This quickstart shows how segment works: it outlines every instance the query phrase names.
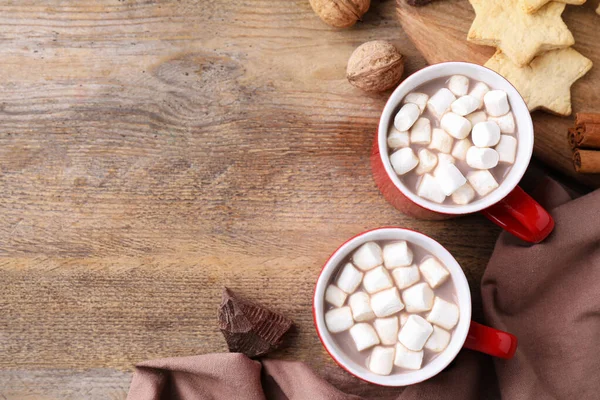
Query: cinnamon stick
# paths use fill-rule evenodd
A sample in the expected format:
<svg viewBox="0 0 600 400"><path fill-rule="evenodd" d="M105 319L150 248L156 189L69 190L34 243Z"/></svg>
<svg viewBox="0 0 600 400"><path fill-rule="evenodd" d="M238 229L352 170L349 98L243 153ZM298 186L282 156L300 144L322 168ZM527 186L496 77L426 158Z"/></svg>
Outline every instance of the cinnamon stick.
<svg viewBox="0 0 600 400"><path fill-rule="evenodd" d="M600 173L600 151L588 150L584 150L576 149L573 154L573 163L576 171L580 173L593 174Z"/></svg>
<svg viewBox="0 0 600 400"><path fill-rule="evenodd" d="M569 144L573 150L574 149L577 147L576 135L576 131L575 128L569 128L568 130L568 134L567 136Z"/></svg>
<svg viewBox="0 0 600 400"><path fill-rule="evenodd" d="M600 149L600 114L584 113L576 113L576 127L568 130L568 139L572 148L596 149Z"/></svg>
<svg viewBox="0 0 600 400"><path fill-rule="evenodd" d="M600 114L596 113L576 113L576 122L575 120L576 125L585 124L585 123L600 124Z"/></svg>

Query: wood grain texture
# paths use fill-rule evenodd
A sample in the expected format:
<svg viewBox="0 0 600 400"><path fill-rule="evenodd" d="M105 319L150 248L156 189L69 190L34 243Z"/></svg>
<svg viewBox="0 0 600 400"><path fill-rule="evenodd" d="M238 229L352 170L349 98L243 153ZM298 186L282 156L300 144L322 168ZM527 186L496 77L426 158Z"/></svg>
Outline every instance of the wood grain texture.
<svg viewBox="0 0 600 400"><path fill-rule="evenodd" d="M577 41L573 47L585 56L593 61L594 67L581 79L574 84L571 91L573 115L569 117L559 117L540 111L532 113L535 132L534 155L547 165L574 180L592 187L600 187L600 175L586 175L576 173L573 167L571 149L566 138L568 128L574 124L574 113L579 112L600 112L600 94L598 90L600 83L600 20L594 10L598 1L589 1L581 6L568 6L563 14L563 18ZM429 63L437 63L447 61L465 61L483 64L496 52L493 47L481 46L466 41L468 31L475 16L473 9L467 0L450 0L436 1L424 7L409 7L404 0L397 0L399 18L405 31Z"/></svg>
<svg viewBox="0 0 600 400"><path fill-rule="evenodd" d="M298 325L289 347L275 356L305 361L344 390L363 395L373 388L356 380L341 384L346 373L336 366L321 347L311 322L311 295L321 265L344 240L361 231L383 225L401 225L432 235L454 253L466 272L476 301L474 316L481 318L478 284L499 230L477 215L447 222L415 221L402 216L384 201L370 177L369 153L379 114L389 94L365 95L344 80L346 60L356 46L370 39L390 39L406 54L408 74L426 65L398 24L393 1L375 2L363 21L350 30L332 30L321 22L305 0L190 1L29 0L0 2L0 280L0 399L116 399L125 397L134 364L147 359L226 351L215 320L222 285L291 317Z"/></svg>

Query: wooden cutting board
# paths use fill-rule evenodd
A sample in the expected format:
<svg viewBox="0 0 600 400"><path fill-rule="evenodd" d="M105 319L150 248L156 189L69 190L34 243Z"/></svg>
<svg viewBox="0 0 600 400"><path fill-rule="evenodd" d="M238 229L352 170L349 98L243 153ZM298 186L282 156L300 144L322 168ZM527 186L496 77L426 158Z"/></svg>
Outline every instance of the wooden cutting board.
<svg viewBox="0 0 600 400"><path fill-rule="evenodd" d="M593 188L600 187L600 174L594 175L577 174L573 168L571 160L571 150L566 139L567 128L573 124L575 112L600 112L600 16L594 12L598 4L598 0L588 1L585 5L579 6L568 6L563 14L563 19L572 31L576 41L574 48L593 61L594 67L581 79L574 84L571 91L573 114L568 117L561 117L538 111L532 114L535 130L535 140L534 155L548 166L569 177ZM495 48L477 45L467 42L467 33L476 14L467 0L439 0L423 7L412 7L406 4L404 0L397 0L397 13L404 30L424 57L430 64L448 61L465 61L483 64L493 55Z"/></svg>

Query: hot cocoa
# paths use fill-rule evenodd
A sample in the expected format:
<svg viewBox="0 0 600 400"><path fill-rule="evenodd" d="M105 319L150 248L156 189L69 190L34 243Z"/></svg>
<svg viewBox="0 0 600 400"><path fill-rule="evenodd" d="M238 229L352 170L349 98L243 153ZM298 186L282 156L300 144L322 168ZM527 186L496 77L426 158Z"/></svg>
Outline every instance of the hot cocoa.
<svg viewBox="0 0 600 400"><path fill-rule="evenodd" d="M484 83L471 80L464 76L455 75L436 79L418 87L404 98L396 114L387 139L391 165L406 186L420 196L435 203L464 205L489 194L501 184L515 162L517 147L517 128L507 95L504 91L495 90Z"/></svg>
<svg viewBox="0 0 600 400"><path fill-rule="evenodd" d="M439 260L424 249L405 241L385 241L381 242L367 242L354 251L338 268L325 292L325 320L328 329L341 351L376 374L387 375L420 369L444 351L450 341L459 317L456 293L451 274Z"/></svg>

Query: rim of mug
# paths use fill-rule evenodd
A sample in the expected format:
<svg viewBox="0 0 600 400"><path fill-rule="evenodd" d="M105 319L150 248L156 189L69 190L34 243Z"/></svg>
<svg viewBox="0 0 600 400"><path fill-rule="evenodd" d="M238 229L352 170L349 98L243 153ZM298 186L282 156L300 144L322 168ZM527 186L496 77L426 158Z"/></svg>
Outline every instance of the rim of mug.
<svg viewBox="0 0 600 400"><path fill-rule="evenodd" d="M378 143L381 160L388 176L397 188L410 200L420 206L434 212L457 215L477 212L487 208L497 203L506 197L520 182L531 160L533 153L534 136L533 123L527 105L515 87L504 77L491 69L477 64L465 62L443 62L428 66L414 73L402 81L388 99L381 115L378 130ZM441 204L422 198L404 184L392 168L388 152L387 139L388 131L393 119L393 114L405 96L413 90L431 80L452 75L464 75L471 79L480 81L489 85L492 90L499 89L507 92L517 128L518 133L517 137L518 143L516 159L509 172L497 189L479 199L465 205ZM447 71L436 76L423 80L423 76L433 73L431 71ZM501 87L489 83L493 78L502 83ZM473 77L473 70L487 78Z"/></svg>
<svg viewBox="0 0 600 400"><path fill-rule="evenodd" d="M457 261L445 247L430 237L414 230L393 226L376 228L357 234L340 245L328 259L318 277L315 287L313 299L313 318L317 334L325 349L334 361L343 369L354 376L364 381L382 386L397 387L415 384L429 379L445 369L455 358L463 347L467 337L471 320L472 307L470 289L466 276ZM359 246L369 241L379 241L382 240L405 240L422 247L443 262L451 274L459 304L460 316L449 344L434 360L418 370L385 376L374 374L365 367L358 364L340 350L328 331L324 320L325 294L326 287L342 262ZM427 249L421 245L426 242Z"/></svg>

